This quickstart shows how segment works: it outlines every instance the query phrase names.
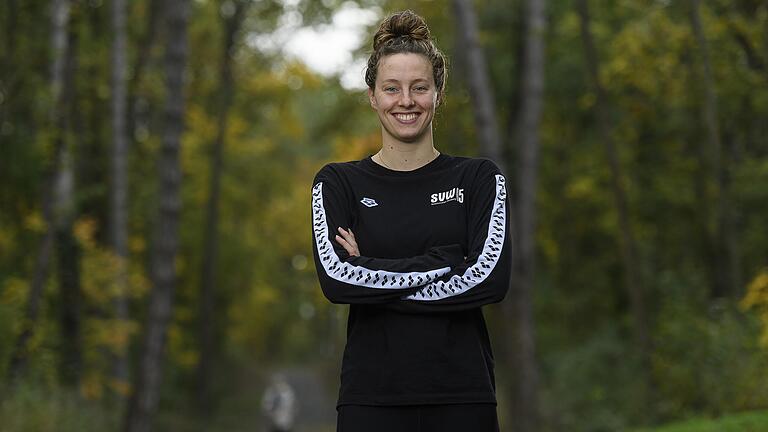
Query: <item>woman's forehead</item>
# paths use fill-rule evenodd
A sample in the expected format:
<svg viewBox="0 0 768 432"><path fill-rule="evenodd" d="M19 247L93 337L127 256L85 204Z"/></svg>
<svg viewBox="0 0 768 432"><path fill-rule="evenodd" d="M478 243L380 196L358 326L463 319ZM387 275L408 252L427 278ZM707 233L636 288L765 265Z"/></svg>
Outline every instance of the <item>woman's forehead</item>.
<svg viewBox="0 0 768 432"><path fill-rule="evenodd" d="M418 79L433 80L432 66L428 59L424 56L420 54L406 53L399 53L382 57L379 63L377 77L380 81L391 80L414 80Z"/></svg>

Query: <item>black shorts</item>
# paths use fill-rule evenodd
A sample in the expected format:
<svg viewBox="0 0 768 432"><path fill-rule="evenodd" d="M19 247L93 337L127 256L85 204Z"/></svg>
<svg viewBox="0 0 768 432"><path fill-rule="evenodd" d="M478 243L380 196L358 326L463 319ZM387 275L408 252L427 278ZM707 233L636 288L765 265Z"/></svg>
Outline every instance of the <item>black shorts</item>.
<svg viewBox="0 0 768 432"><path fill-rule="evenodd" d="M482 403L468 403L466 404L432 405L384 406L343 405L338 408L337 425L337 432L499 432L496 404Z"/></svg>

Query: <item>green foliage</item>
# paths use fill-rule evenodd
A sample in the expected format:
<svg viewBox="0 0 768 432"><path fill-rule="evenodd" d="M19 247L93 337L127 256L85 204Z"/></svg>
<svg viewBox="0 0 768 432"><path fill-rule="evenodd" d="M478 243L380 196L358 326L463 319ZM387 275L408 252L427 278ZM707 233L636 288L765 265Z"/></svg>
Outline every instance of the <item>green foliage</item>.
<svg viewBox="0 0 768 432"><path fill-rule="evenodd" d="M666 294L662 300L655 333L654 374L658 387L658 413L664 418L686 417L695 414L719 415L725 412L735 412L763 407L768 404L768 358L758 344L759 327L753 317L742 314L733 303L726 301L713 303L707 302L694 285L668 274L661 290Z"/></svg>
<svg viewBox="0 0 768 432"><path fill-rule="evenodd" d="M764 411L755 411L753 412L745 412L727 415L716 418L698 418L679 422L655 428L635 430L634 432L759 432L768 429L768 412Z"/></svg>
<svg viewBox="0 0 768 432"><path fill-rule="evenodd" d="M118 430L118 416L116 411L110 411L101 405L81 399L77 392L61 388L29 383L24 383L15 387L0 400L0 416L3 420L0 429L4 432L46 432L50 431L63 432L108 431Z"/></svg>
<svg viewBox="0 0 768 432"><path fill-rule="evenodd" d="M549 354L543 365L544 376L548 379L543 392L544 430L612 431L625 429L628 425L643 421L638 395L642 392L642 384L640 380L638 359L627 342L627 337L614 326L606 326L571 348Z"/></svg>
<svg viewBox="0 0 768 432"><path fill-rule="evenodd" d="M768 350L768 267L760 271L749 284L747 288L747 295L742 299L741 306L746 310L752 309L756 311L762 326L762 334L760 340L762 347Z"/></svg>

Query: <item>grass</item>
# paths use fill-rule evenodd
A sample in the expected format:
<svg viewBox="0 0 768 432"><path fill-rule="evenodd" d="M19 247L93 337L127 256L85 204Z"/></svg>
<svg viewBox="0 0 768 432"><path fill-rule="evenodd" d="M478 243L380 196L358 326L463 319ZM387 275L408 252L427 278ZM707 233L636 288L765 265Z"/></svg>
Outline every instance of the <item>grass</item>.
<svg viewBox="0 0 768 432"><path fill-rule="evenodd" d="M85 401L74 391L59 389L45 391L31 386L20 385L12 390L11 394L6 394L0 402L0 432L40 432L55 431L59 432L106 431L112 431L117 430L117 419L115 415L106 411L96 403Z"/></svg>
<svg viewBox="0 0 768 432"><path fill-rule="evenodd" d="M635 430L634 432L768 432L768 411L751 411L742 413L730 414L717 418L696 418L678 422L654 428Z"/></svg>

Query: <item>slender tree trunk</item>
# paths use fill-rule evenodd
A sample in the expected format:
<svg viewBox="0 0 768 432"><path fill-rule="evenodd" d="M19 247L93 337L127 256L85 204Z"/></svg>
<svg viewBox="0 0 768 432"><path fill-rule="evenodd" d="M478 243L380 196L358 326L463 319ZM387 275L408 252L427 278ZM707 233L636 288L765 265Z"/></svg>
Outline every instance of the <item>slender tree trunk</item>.
<svg viewBox="0 0 768 432"><path fill-rule="evenodd" d="M531 299L533 234L535 228L533 202L535 191L537 165L538 127L541 108L541 94L543 83L543 2L533 0L527 6L531 21L525 47L526 55L525 87L521 97L521 113L518 119L517 137L520 141L520 163L524 167L518 174L519 181L517 193L525 202L525 220L518 220L519 212L510 222L509 232L518 237L520 232L526 231L525 237L513 239L514 248L526 247L531 256L523 257L517 249L512 257L514 273L511 291L503 305L505 319L511 323L507 346L512 372L510 376L512 431L534 431L537 426L538 409L537 396L537 371L535 356L534 330ZM481 154L492 159L506 172L506 162L502 159L500 134L495 115L495 104L485 58L479 42L477 19L471 2L467 0L453 0L458 27L462 30L459 35L465 56L466 74L472 101Z"/></svg>
<svg viewBox="0 0 768 432"><path fill-rule="evenodd" d="M80 380L82 356L82 344L80 328L81 304L80 267L80 249L73 232L73 227L77 212L75 197L76 180L74 167L75 163L71 144L64 142L62 149L54 201L55 241L58 261L59 303L61 344L59 348L60 356L60 376L63 383L76 387ZM66 135L81 136L72 120L78 108L73 77L75 76L77 67L77 34L72 33L68 42L64 78L65 85L62 91L62 105L71 113L62 120L64 127L63 131Z"/></svg>
<svg viewBox="0 0 768 432"><path fill-rule="evenodd" d="M542 98L544 83L544 60L545 0L524 0L524 24L520 90L514 137L518 152L516 168L518 181L515 207L514 232L517 253L512 258L513 272L511 288L512 294L504 304L506 316L514 323L508 334L510 339L508 345L517 349L509 351L512 374L511 384L510 417L513 421L515 431L530 432L538 430L538 371L536 366L532 293L534 284L536 215L535 199L538 180L539 129L542 107Z"/></svg>
<svg viewBox="0 0 768 432"><path fill-rule="evenodd" d="M73 234L73 225L75 217L74 196L75 181L71 151L64 150L57 189L57 224L55 238L58 266L60 331L61 339L59 350L60 360L59 373L62 383L75 387L79 384L82 366L82 347L80 319L82 298L80 280L80 249L76 239Z"/></svg>
<svg viewBox="0 0 768 432"><path fill-rule="evenodd" d="M217 112L217 135L212 147L210 167L209 197L207 206L200 288L199 340L200 360L198 367L198 381L197 402L201 413L207 417L213 412L211 388L211 380L215 350L214 331L215 327L214 312L214 291L216 284L216 263L218 247L217 240L221 177L223 169L223 155L229 112L233 96L232 58L237 33L244 17L248 3L244 0L235 1L234 9L229 16L223 16L224 33L217 100L214 104Z"/></svg>
<svg viewBox="0 0 768 432"><path fill-rule="evenodd" d="M495 114L495 102L492 90L486 60L479 39L477 19L471 0L453 0L454 11L461 41L464 50L467 80L473 105L473 111L480 148L480 153L502 165L501 140Z"/></svg>
<svg viewBox="0 0 768 432"><path fill-rule="evenodd" d="M147 314L143 349L140 356L139 369L135 380L136 384L130 399L124 426L126 432L145 432L151 430L152 417L157 408L162 374L162 365L168 326L171 318L176 278L175 260L178 252L178 229L181 206L180 187L181 183L180 154L181 137L184 129L184 72L187 56L187 28L189 0L168 0L166 18L167 22L166 75L167 89L164 132L160 154L159 169L159 205L152 261L151 276L153 285Z"/></svg>
<svg viewBox="0 0 768 432"><path fill-rule="evenodd" d="M48 278L55 234L54 193L58 179L64 145L64 114L65 104L63 98L65 60L67 53L67 32L70 14L70 0L51 0L51 30L52 59L50 75L50 94L51 106L49 120L53 132L51 157L42 188L42 211L46 226L37 254L25 312L25 317L21 332L16 341L8 369L8 375L13 380L19 377L25 368L28 354L28 344L34 333L34 328L37 321L45 283Z"/></svg>
<svg viewBox="0 0 768 432"><path fill-rule="evenodd" d="M158 37L158 28L163 20L163 0L148 0L149 4L147 29L138 42L136 61L133 68L133 73L128 84L126 108L126 128L125 135L130 141L134 140L137 123L141 114L139 111L140 87L151 56L151 51Z"/></svg>
<svg viewBox="0 0 768 432"><path fill-rule="evenodd" d="M6 26L5 33L6 43L5 52L7 58L12 59L15 52L18 13L18 4L17 0L6 0L7 8L7 13L5 26Z"/></svg>
<svg viewBox="0 0 768 432"><path fill-rule="evenodd" d="M112 153L112 178L110 196L110 234L111 246L118 259L118 265L115 282L117 293L114 302L115 316L118 321L125 322L129 319L128 290L128 275L127 271L128 259L127 239L128 235L127 218L127 203L128 197L127 168L128 138L126 134L126 62L127 51L126 40L126 7L125 0L112 0L112 24L113 36L111 58L112 62L111 77ZM113 374L116 381L120 383L128 383L129 375L127 352L114 353Z"/></svg>
<svg viewBox="0 0 768 432"><path fill-rule="evenodd" d="M596 96L595 108L597 117L599 138L604 144L611 175L611 187L617 214L620 233L620 252L624 270L624 283L631 306L635 345L640 353L646 389L646 408L651 408L650 403L654 387L651 374L650 361L652 347L649 332L649 327L645 301L644 284L639 264L636 241L630 220L623 175L615 145L611 138L608 95L599 77L599 58L590 27L591 23L588 0L576 0L577 11L580 17L581 35L588 75Z"/></svg>
<svg viewBox="0 0 768 432"><path fill-rule="evenodd" d="M715 233L709 235L714 239L710 243L713 247L710 266L714 273L712 284L712 297L728 297L734 294L738 283L735 279L737 258L733 240L735 238L732 212L730 208L730 196L727 184L728 174L726 164L723 163L723 152L718 112L718 105L708 45L700 18L700 0L690 0L690 21L697 47L697 51L701 66L701 79L700 84L703 100L701 107L701 120L703 124L707 149L703 151L709 177L716 179L713 193L714 209L713 215L715 219L711 224L715 227Z"/></svg>

